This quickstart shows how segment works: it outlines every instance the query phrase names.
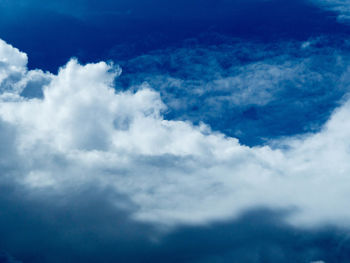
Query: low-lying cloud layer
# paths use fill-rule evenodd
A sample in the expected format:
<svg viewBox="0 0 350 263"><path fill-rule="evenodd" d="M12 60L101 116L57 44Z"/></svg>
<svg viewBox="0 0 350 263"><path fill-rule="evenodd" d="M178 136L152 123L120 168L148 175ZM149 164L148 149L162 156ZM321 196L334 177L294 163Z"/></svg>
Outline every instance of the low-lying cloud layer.
<svg viewBox="0 0 350 263"><path fill-rule="evenodd" d="M81 65L74 59L70 61L55 75L38 71L27 71L25 67L27 60L26 55L4 42L0 42L0 70L1 82L0 123L1 131L0 169L2 182L14 182L36 195L60 194L92 184L96 190L111 189L115 194L110 200L117 209L132 210L131 215L134 220L169 226L181 224L200 224L237 217L243 212L256 207L264 207L289 211L288 222L303 227L330 224L347 227L350 217L350 211L346 209L349 198L350 142L350 104L347 100L332 115L320 132L276 141L273 145L250 147L240 144L238 140L213 131L205 124L195 125L187 121L164 120L163 113L166 109L159 93L146 86L134 91L116 92L113 86L114 80L120 73L120 68L103 62L93 64ZM36 73L36 88L43 88L42 97L30 98L21 96L27 84Z"/></svg>

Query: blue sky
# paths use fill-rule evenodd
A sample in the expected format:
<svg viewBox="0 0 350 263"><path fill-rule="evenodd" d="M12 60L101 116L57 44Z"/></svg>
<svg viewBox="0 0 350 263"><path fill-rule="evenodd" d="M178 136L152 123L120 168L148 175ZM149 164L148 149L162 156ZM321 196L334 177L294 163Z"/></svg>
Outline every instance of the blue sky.
<svg viewBox="0 0 350 263"><path fill-rule="evenodd" d="M74 1L0 0L0 263L69 262L305 262L346 262L350 261L349 224L350 214L347 208L349 199L350 117L349 87L350 81L350 2L331 0L238 0L144 1L78 0Z"/></svg>

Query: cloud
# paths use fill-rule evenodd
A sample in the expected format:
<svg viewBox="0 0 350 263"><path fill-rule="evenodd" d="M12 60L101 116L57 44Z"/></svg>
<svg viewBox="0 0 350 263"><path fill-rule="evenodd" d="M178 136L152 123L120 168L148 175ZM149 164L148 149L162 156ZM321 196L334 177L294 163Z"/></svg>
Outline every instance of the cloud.
<svg viewBox="0 0 350 263"><path fill-rule="evenodd" d="M344 22L348 22L350 18L350 2L347 0L310 0L313 2L319 5L320 7L328 9L335 12L339 14L338 16L338 20Z"/></svg>
<svg viewBox="0 0 350 263"><path fill-rule="evenodd" d="M97 189L111 189L117 196L121 195L127 198L110 198L113 205L119 209L134 205L130 216L136 221L168 226L187 224L203 224L237 217L244 212L257 207L290 210L287 221L298 226L308 227L326 224L348 226L350 212L346 208L349 197L349 146L350 128L347 121L350 115L350 103L346 102L334 112L320 132L299 137L292 137L277 141L273 145L250 147L240 144L238 140L213 131L204 124L194 125L190 122L164 119L163 113L167 106L162 102L159 93L146 86L135 91L116 92L113 86L114 78L120 74L120 68L104 62L82 65L73 59L55 75L50 75L50 83L44 86L42 98L27 98L20 95L16 89L6 89L1 96L0 110L1 138L7 138L1 154L1 177L13 181L31 193L45 196L48 192L60 194L92 184ZM25 56L7 44L2 44L2 61L8 61L5 78L13 74L11 65L17 65L17 60L23 66ZM29 74L24 70L24 78Z"/></svg>
<svg viewBox="0 0 350 263"><path fill-rule="evenodd" d="M49 73L45 73L40 70L32 70L28 71L26 67L27 65L28 59L26 54L11 46L6 43L0 39L0 91L3 96L13 94L20 94L24 90L30 86L32 96L33 95L40 96L41 90L44 85L50 82L52 75Z"/></svg>
<svg viewBox="0 0 350 263"><path fill-rule="evenodd" d="M114 262L118 261L135 262L218 262L223 263L236 261L253 263L264 262L309 262L323 259L326 263L347 262L349 258L349 241L347 233L336 229L324 229L313 231L291 227L281 222L282 214L264 210L246 214L233 221L213 224L209 226L184 226L176 228L166 234L160 233L154 227L134 221L128 220L128 214L115 208L110 201L111 191L96 191L96 187L92 185L85 189L72 189L68 194L60 195L45 195L44 201L39 192L34 198L27 193L14 188L10 190L1 188L2 193L7 194L0 197L0 206L2 213L0 219L0 245L23 262L27 263L42 262Z"/></svg>

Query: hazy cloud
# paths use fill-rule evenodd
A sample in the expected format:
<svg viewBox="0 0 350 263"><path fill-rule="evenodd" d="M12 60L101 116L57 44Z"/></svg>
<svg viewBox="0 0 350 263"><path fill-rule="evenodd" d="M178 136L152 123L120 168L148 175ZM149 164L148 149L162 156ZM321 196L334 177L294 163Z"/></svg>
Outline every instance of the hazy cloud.
<svg viewBox="0 0 350 263"><path fill-rule="evenodd" d="M348 23L350 18L350 1L348 0L311 0L312 2L317 4L318 5L323 8L330 9L328 10L334 11L339 14L338 17L338 19L339 21Z"/></svg>

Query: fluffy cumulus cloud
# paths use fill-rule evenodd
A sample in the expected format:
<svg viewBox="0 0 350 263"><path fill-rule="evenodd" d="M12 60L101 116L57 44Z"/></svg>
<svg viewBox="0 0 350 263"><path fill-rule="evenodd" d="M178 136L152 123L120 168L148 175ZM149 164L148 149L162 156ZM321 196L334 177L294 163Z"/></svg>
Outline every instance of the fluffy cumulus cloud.
<svg viewBox="0 0 350 263"><path fill-rule="evenodd" d="M1 182L11 182L27 189L29 193L45 196L49 193L63 194L86 185L93 185L94 189L108 189L115 193L110 200L117 210L132 207L131 217L136 221L168 226L175 226L179 224L201 224L238 217L242 212L258 207L289 211L288 222L303 227L325 224L348 226L350 211L346 209L349 198L350 177L349 151L350 127L348 120L350 116L350 102L346 101L337 109L319 132L275 141L270 145L250 147L240 144L238 140L213 131L206 124L195 125L188 121L167 120L163 114L167 107L162 101L159 93L144 85L135 90L119 91L114 90L114 80L121 72L119 67L104 62L82 65L76 60L71 60L54 75L40 71L26 71L27 56L6 43L0 42L0 52L2 89L0 105L0 125L1 141L0 160ZM22 95L25 90L33 87L26 84L32 80L32 74L38 74L40 80L36 86L43 90L40 97L29 98Z"/></svg>
<svg viewBox="0 0 350 263"><path fill-rule="evenodd" d="M0 39L0 90L2 97L5 94L19 94L28 87L33 91L32 95L40 95L42 86L48 83L51 79L51 74L42 72L41 70L34 70L28 71L26 67L28 60L27 55L21 52L17 49L6 43Z"/></svg>

